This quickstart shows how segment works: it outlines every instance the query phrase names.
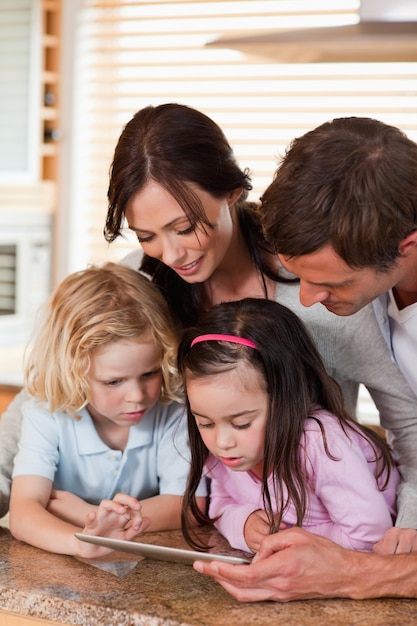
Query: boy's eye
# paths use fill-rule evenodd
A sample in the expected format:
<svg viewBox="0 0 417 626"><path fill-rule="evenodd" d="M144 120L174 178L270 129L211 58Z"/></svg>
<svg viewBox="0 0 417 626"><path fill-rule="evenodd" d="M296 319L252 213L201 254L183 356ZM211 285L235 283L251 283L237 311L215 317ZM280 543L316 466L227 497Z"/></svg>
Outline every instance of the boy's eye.
<svg viewBox="0 0 417 626"><path fill-rule="evenodd" d="M142 375L142 379L148 379L153 377L158 376L161 374L161 368L158 368L158 369L148 372L147 372Z"/></svg>
<svg viewBox="0 0 417 626"><path fill-rule="evenodd" d="M121 381L121 379L113 379L115 380L106 381L104 384L107 386L114 386L118 385Z"/></svg>

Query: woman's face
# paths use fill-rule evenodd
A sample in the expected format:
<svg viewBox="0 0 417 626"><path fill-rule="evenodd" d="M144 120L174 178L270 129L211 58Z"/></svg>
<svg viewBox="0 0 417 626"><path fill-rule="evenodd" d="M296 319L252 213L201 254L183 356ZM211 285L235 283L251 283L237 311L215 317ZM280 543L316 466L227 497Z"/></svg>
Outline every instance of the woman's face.
<svg viewBox="0 0 417 626"><path fill-rule="evenodd" d="M145 253L149 256L159 260L171 268L185 281L191 283L199 283L208 280L223 261L229 248L233 233L233 224L230 208L240 195L240 191L231 193L221 200L193 185L193 190L199 198L212 228L205 226L206 233L199 224L192 224L179 204L164 188L154 181L150 182L134 196L127 206L126 217L130 229L134 231Z"/></svg>

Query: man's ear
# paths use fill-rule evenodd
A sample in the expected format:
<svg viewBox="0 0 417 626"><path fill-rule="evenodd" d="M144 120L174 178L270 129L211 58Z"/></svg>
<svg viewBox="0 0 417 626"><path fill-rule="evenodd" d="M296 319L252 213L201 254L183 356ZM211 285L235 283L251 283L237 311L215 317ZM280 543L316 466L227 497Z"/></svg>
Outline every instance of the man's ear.
<svg viewBox="0 0 417 626"><path fill-rule="evenodd" d="M413 248L417 247L417 230L415 230L409 235L400 242L399 247L399 252L401 256L405 256L410 252L411 252Z"/></svg>

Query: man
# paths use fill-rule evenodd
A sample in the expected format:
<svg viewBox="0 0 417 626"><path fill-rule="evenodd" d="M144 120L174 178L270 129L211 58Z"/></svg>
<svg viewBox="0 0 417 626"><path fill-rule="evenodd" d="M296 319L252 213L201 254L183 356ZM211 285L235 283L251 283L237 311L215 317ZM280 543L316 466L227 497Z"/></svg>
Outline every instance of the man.
<svg viewBox="0 0 417 626"><path fill-rule="evenodd" d="M274 246L284 268L300 278L300 302L307 307L320 302L330 311L341 316L351 315L372 301L378 322L394 359L417 397L417 145L398 129L373 119L352 117L333 120L293 141L262 200L261 216L266 237ZM326 597L370 598L387 596L417 598L417 554L403 554L417 549L417 532L413 529L392 528L375 547L372 554L346 550L325 539L294 528L266 537L252 564L245 566L195 562L195 570L212 576L240 601L250 601L270 599L284 601L295 599Z"/></svg>

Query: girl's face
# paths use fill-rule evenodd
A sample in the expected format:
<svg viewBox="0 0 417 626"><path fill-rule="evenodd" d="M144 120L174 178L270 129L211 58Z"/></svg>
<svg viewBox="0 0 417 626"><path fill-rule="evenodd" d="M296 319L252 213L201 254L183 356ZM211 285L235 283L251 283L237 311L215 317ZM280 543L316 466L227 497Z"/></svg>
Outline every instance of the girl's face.
<svg viewBox="0 0 417 626"><path fill-rule="evenodd" d="M154 406L159 399L162 381L161 362L161 351L154 341L149 337L148 341L137 341L128 339L111 342L93 350L90 356L91 363L87 379L89 384L92 399L87 407L95 423L106 424L109 420L115 425L129 427L140 422L146 412Z"/></svg>
<svg viewBox="0 0 417 626"><path fill-rule="evenodd" d="M196 424L205 445L212 454L233 471L252 471L259 479L262 475L268 406L268 395L265 390L260 374L251 365L243 364L227 372L186 381L186 390L192 412L195 418Z"/></svg>
<svg viewBox="0 0 417 626"><path fill-rule="evenodd" d="M231 243L233 231L233 224L230 208L240 195L241 191L233 192L221 200L193 185L193 190L197 195L213 228L206 227L206 232L198 225L191 224L184 211L174 198L156 182L151 181L134 196L127 206L126 217L130 229L134 231L145 253L150 256L159 260L171 268L184 280L189 283L198 283L206 281L221 264Z"/></svg>

